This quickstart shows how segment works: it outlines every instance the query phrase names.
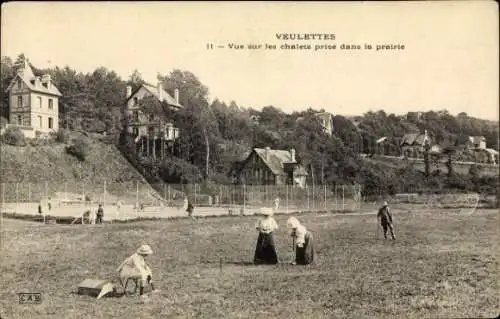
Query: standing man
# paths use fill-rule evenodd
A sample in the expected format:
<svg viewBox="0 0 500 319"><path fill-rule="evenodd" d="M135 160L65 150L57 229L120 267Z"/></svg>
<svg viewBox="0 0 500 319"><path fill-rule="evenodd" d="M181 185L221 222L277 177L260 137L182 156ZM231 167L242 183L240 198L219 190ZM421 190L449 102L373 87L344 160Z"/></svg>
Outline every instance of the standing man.
<svg viewBox="0 0 500 319"><path fill-rule="evenodd" d="M97 215L96 224L102 224L103 220L103 216L104 214L102 204L99 204L98 210L97 211Z"/></svg>
<svg viewBox="0 0 500 319"><path fill-rule="evenodd" d="M275 200L275 212L279 211L278 210L280 205L280 200L278 196Z"/></svg>
<svg viewBox="0 0 500 319"><path fill-rule="evenodd" d="M191 201L188 200L187 208L188 216L192 218L193 220L195 219L193 215L192 215L194 210L194 206L191 202Z"/></svg>
<svg viewBox="0 0 500 319"><path fill-rule="evenodd" d="M385 200L383 206L383 207L379 209L377 216L377 219L380 219L380 222L384 232L384 238L387 239L387 231L389 228L391 235L392 239L395 240L395 237L392 222L392 217L389 210L388 204Z"/></svg>

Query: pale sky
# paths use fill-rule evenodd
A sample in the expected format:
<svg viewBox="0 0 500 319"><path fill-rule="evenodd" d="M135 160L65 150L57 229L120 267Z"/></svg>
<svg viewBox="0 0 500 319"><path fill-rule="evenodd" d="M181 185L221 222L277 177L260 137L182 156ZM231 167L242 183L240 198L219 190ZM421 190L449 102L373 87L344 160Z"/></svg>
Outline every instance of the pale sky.
<svg viewBox="0 0 500 319"><path fill-rule="evenodd" d="M2 5L1 55L14 58L22 52L39 68L68 65L80 72L90 72L101 65L115 71L125 80L137 68L148 82L156 83L156 73L168 74L174 68L191 71L209 88L211 96L229 102L234 99L240 106L258 108L271 104L287 112L310 107L344 115L359 115L370 110L384 109L388 113L448 109L453 115L463 111L475 117L498 120L499 96L498 8L495 1L474 1L446 2L341 3L319 2L315 3L201 2L153 2L93 3L71 2L11 2ZM283 41L276 38L275 33L322 33L335 35L335 40ZM353 51L339 50L341 44L403 44L406 49L385 51L365 50ZM243 44L277 44L278 50L232 50L227 48L228 43ZM312 44L313 50L280 50L283 43L294 44ZM337 44L337 50L314 51L314 44ZM206 44L225 45L224 49L207 50Z"/></svg>

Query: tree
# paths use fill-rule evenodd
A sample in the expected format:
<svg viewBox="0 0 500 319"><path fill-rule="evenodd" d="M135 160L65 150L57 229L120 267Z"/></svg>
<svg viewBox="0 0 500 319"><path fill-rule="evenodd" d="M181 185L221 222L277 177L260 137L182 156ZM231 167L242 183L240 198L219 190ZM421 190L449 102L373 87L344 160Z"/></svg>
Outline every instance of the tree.
<svg viewBox="0 0 500 319"><path fill-rule="evenodd" d="M423 148L424 146L424 157L425 175L427 177L429 177L430 173L430 147L431 149L430 143L425 142Z"/></svg>
<svg viewBox="0 0 500 319"><path fill-rule="evenodd" d="M447 163L446 161L447 171L448 177L451 177L453 174L453 155L457 154L456 153L456 148L453 146L448 146L443 149L443 154L447 155Z"/></svg>
<svg viewBox="0 0 500 319"><path fill-rule="evenodd" d="M1 61L1 84L2 89L0 93L0 116L7 118L9 118L8 99L8 95L5 91L14 77L15 75L15 71L14 66L12 60L8 57L2 56Z"/></svg>
<svg viewBox="0 0 500 319"><path fill-rule="evenodd" d="M126 84L131 86L133 92L137 90L141 85L145 83L140 72L136 69L134 69L133 73L130 75L126 83Z"/></svg>
<svg viewBox="0 0 500 319"><path fill-rule="evenodd" d="M187 160L193 164L204 168L206 178L210 177L210 163L214 164L218 159L211 155L211 149L215 148L220 136L215 115L209 106L208 99L208 89L193 73L176 69L166 76L158 75L158 79L162 82L165 89L171 94L177 89L179 90L179 101L183 108L176 113L175 122L180 131L181 142L187 149Z"/></svg>

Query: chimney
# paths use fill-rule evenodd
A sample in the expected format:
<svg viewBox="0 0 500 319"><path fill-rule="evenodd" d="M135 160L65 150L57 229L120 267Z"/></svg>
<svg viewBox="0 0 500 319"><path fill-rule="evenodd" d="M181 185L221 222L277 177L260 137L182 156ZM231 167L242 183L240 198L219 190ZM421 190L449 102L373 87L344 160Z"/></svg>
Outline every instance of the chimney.
<svg viewBox="0 0 500 319"><path fill-rule="evenodd" d="M158 80L157 87L158 95L160 100L163 101L163 90L162 83L159 81Z"/></svg>
<svg viewBox="0 0 500 319"><path fill-rule="evenodd" d="M174 91L174 95L175 101L178 105L179 103L179 89L176 88Z"/></svg>
<svg viewBox="0 0 500 319"><path fill-rule="evenodd" d="M49 89L50 89L51 81L51 76L48 74L46 74L42 76L42 81L41 79L42 84L45 84L45 87Z"/></svg>
<svg viewBox="0 0 500 319"><path fill-rule="evenodd" d="M131 86L127 86L126 89L126 98L128 99L132 94L132 88Z"/></svg>
<svg viewBox="0 0 500 319"><path fill-rule="evenodd" d="M266 160L269 160L270 152L270 147L266 147L265 150L265 156Z"/></svg>
<svg viewBox="0 0 500 319"><path fill-rule="evenodd" d="M295 153L295 149L292 148L290 151L291 155L291 160L292 162L296 162Z"/></svg>

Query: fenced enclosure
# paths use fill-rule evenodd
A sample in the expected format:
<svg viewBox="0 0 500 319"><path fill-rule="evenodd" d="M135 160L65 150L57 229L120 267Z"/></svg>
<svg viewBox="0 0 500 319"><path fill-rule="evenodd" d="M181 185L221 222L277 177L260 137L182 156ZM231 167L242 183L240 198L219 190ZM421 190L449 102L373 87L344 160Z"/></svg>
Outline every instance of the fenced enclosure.
<svg viewBox="0 0 500 319"><path fill-rule="evenodd" d="M498 205L496 196L486 196L476 193L448 194L425 194L418 190L411 189L402 194L384 195L381 189L380 194L364 198L361 185L309 185L303 188L291 185L212 185L190 184L150 184L137 182L121 183L78 184L66 183L55 184L45 183L2 183L0 191L1 195L1 209L3 213L78 217L89 211L96 211L100 203L104 209L104 218L108 220L130 219L140 217L174 217L187 215L184 207L186 197L195 206L194 215L244 215L257 213L263 208L271 208L277 213L338 211L347 212L374 212L386 199L394 209L458 208L475 208L485 202L494 207Z"/></svg>

